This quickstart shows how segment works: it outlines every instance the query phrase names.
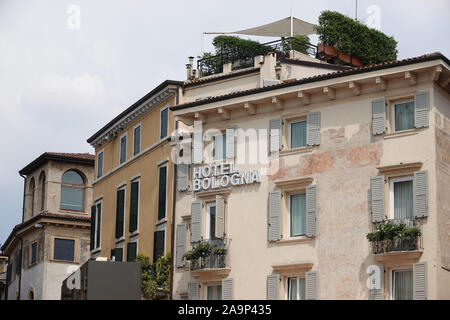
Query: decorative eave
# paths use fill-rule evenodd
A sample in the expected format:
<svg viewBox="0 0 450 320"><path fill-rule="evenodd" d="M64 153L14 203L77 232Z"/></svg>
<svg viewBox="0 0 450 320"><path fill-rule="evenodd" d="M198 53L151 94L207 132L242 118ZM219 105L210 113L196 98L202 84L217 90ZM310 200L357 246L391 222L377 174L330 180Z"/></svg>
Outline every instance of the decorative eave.
<svg viewBox="0 0 450 320"><path fill-rule="evenodd" d="M313 178L311 177L307 177L305 178L295 178L279 180L275 180L274 182L277 188L278 188L285 192L302 190L304 189L313 182Z"/></svg>
<svg viewBox="0 0 450 320"><path fill-rule="evenodd" d="M423 164L422 162L415 162L411 163L403 163L392 165L383 166L377 167L379 173L386 175L392 176L401 175L406 173L408 174L412 172L417 171L421 169Z"/></svg>
<svg viewBox="0 0 450 320"><path fill-rule="evenodd" d="M196 197L202 199L215 198L216 195L221 195L226 197L227 196L232 192L232 188L221 188L217 189L213 189L204 191L197 192L195 193Z"/></svg>
<svg viewBox="0 0 450 320"><path fill-rule="evenodd" d="M300 262L295 262L287 264L280 264L272 265L272 269L277 273L281 275L290 275L298 273L302 273L312 269L313 263L314 262L306 261L302 261Z"/></svg>

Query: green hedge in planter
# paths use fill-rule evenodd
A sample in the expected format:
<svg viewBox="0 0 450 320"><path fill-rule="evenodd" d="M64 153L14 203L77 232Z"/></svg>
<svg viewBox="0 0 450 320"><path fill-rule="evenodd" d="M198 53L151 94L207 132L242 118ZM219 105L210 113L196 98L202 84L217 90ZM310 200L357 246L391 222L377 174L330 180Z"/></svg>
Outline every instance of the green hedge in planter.
<svg viewBox="0 0 450 320"><path fill-rule="evenodd" d="M317 28L317 32L322 43L335 47L340 52L351 54L360 59L365 64L373 64L396 60L397 58L397 41L381 32L368 27L363 24L337 12L329 11L323 11L319 17L319 25Z"/></svg>
<svg viewBox="0 0 450 320"><path fill-rule="evenodd" d="M387 222L379 224L376 228L376 231L368 233L366 237L371 242L376 242L390 240L398 239L405 240L411 240L415 239L421 235L421 230L417 227L407 227L405 223L394 224Z"/></svg>

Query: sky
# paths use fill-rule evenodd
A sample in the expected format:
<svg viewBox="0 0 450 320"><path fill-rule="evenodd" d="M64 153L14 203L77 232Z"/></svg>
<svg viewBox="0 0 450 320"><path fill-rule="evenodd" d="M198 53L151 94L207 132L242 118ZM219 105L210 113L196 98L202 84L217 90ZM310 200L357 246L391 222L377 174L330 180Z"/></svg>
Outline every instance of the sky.
<svg viewBox="0 0 450 320"><path fill-rule="evenodd" d="M95 152L86 140L114 117L166 79L185 80L187 57L200 55L202 49L212 52L212 35L202 36L202 32L239 30L264 24L290 16L291 9L296 17L315 24L322 10L333 10L355 18L355 0L319 0L311 1L297 0L219 1L191 0L154 1L134 0L121 1L105 0L0 0L0 125L4 133L0 137L0 244L4 242L15 225L21 222L22 212L23 180L17 172L44 152ZM368 24L376 22L380 30L398 41L398 59L439 51L450 58L449 23L450 0L358 0L358 20ZM251 38L266 42L272 38Z"/></svg>

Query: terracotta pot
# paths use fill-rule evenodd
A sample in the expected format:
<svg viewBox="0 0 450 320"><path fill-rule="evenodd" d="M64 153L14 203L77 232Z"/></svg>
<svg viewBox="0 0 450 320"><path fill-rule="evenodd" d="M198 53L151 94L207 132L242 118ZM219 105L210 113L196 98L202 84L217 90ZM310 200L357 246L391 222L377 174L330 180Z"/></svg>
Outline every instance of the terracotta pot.
<svg viewBox="0 0 450 320"><path fill-rule="evenodd" d="M333 57L337 57L337 52L336 48L333 47L328 45L320 44L318 46L318 53L320 54L322 53L328 56Z"/></svg>
<svg viewBox="0 0 450 320"><path fill-rule="evenodd" d="M349 64L353 66L361 67L363 66L363 62L362 64L361 60L346 53L339 53L338 55L338 59L341 63L348 64Z"/></svg>

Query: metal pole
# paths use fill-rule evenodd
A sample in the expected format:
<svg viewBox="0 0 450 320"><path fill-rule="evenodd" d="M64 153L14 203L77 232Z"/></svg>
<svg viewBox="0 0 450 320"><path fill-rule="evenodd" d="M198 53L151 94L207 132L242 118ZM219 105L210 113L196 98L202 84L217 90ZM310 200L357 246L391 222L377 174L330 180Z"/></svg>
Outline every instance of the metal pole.
<svg viewBox="0 0 450 320"><path fill-rule="evenodd" d="M358 18L358 0L355 0L355 20L359 19Z"/></svg>

